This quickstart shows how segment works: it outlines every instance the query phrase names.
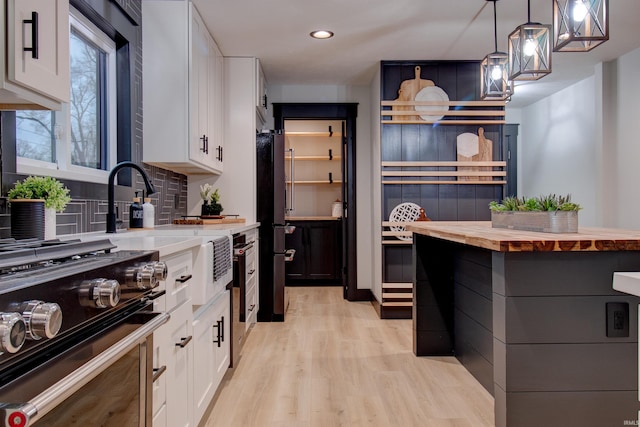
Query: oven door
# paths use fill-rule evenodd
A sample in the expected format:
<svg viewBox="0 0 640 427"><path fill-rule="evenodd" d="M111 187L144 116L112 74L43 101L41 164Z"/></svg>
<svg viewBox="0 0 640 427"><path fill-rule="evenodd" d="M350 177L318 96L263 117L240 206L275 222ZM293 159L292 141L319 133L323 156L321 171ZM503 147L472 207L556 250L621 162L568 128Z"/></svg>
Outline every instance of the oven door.
<svg viewBox="0 0 640 427"><path fill-rule="evenodd" d="M33 369L0 388L0 425L4 427L43 426L120 426L142 427L151 426L152 354L152 332L169 319L169 314L140 311L110 327L80 341L67 350L53 357L46 363Z"/></svg>

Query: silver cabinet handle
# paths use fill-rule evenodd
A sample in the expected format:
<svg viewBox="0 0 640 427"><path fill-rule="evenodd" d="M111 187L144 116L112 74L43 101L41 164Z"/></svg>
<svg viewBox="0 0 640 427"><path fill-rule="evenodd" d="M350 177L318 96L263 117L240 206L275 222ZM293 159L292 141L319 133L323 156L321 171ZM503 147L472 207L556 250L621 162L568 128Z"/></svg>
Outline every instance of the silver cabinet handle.
<svg viewBox="0 0 640 427"><path fill-rule="evenodd" d="M295 208L294 207L295 203L294 199L295 181L295 151L292 147L287 151L290 151L290 183L291 181L290 190L291 194L290 201L290 205L288 209L289 212L293 212Z"/></svg>
<svg viewBox="0 0 640 427"><path fill-rule="evenodd" d="M189 337L183 337L180 342L175 344L175 346L178 346L182 348L186 347L187 344L191 341L193 337L191 336L187 336Z"/></svg>

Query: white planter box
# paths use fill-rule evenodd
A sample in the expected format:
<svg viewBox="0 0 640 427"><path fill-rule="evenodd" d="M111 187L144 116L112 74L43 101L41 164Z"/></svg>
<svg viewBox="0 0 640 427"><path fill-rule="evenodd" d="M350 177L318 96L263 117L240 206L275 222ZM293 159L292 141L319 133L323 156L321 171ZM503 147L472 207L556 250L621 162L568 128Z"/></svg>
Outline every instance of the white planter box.
<svg viewBox="0 0 640 427"><path fill-rule="evenodd" d="M530 212L508 211L501 212L491 211L492 228L503 228L519 230L554 233L578 233L578 211L564 211Z"/></svg>

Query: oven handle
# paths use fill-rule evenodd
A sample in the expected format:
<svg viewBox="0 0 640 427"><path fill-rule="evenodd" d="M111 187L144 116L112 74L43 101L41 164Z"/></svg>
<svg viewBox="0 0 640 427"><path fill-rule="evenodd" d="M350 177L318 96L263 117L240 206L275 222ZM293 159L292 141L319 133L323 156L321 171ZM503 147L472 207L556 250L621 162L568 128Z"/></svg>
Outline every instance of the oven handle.
<svg viewBox="0 0 640 427"><path fill-rule="evenodd" d="M20 417L21 413L26 419L25 427L41 418L105 370L116 361L145 339L157 329L169 320L169 314L163 312L100 354L35 397L29 402L14 406L8 411L4 410L5 414L15 414Z"/></svg>

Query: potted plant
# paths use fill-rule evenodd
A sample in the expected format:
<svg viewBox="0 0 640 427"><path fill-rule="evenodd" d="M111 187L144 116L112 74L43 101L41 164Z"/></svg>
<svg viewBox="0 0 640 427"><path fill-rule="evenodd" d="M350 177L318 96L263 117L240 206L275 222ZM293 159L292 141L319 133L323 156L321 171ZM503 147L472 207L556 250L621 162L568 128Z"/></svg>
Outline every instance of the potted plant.
<svg viewBox="0 0 640 427"><path fill-rule="evenodd" d="M219 203L220 197L218 189L214 189L210 184L206 183L206 184L200 186L200 193L203 203L201 210L201 217L214 216L219 216L223 209L222 205Z"/></svg>
<svg viewBox="0 0 640 427"><path fill-rule="evenodd" d="M33 237L51 239L55 238L56 212L62 212L71 199L68 188L55 178L38 176L30 176L22 181L17 181L9 191L8 195L11 205L12 238L26 238Z"/></svg>
<svg viewBox="0 0 640 427"><path fill-rule="evenodd" d="M490 202L492 227L555 233L574 233L578 231L578 212L581 208L580 205L571 201L571 196L558 196L554 194L529 198L507 197L500 203L494 201Z"/></svg>

